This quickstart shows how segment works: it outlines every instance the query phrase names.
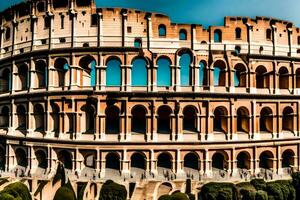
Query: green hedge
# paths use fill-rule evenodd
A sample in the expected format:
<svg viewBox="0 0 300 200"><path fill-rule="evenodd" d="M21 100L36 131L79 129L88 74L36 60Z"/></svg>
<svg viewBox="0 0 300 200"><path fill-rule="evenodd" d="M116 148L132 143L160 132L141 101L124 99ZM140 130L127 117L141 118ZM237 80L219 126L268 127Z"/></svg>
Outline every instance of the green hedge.
<svg viewBox="0 0 300 200"><path fill-rule="evenodd" d="M15 182L5 187L0 193L0 199L10 200L10 199L17 200L30 200L32 199L29 191L26 185L20 182Z"/></svg>
<svg viewBox="0 0 300 200"><path fill-rule="evenodd" d="M158 200L190 200L188 196L186 196L188 195L180 192L176 192L171 195L162 195L161 198L160 196Z"/></svg>
<svg viewBox="0 0 300 200"><path fill-rule="evenodd" d="M100 194L99 200L126 200L127 196L127 191L125 187L126 186L120 185L116 183L111 180L107 180L103 185L101 189Z"/></svg>
<svg viewBox="0 0 300 200"><path fill-rule="evenodd" d="M56 193L53 200L76 200L76 198L73 191L69 188L67 186L63 186L59 188Z"/></svg>
<svg viewBox="0 0 300 200"><path fill-rule="evenodd" d="M208 183L203 186L200 192L200 199L203 200L221 200L225 199L232 200L236 200L238 199L237 194L237 190L236 186L232 183L220 183L210 182L212 183Z"/></svg>

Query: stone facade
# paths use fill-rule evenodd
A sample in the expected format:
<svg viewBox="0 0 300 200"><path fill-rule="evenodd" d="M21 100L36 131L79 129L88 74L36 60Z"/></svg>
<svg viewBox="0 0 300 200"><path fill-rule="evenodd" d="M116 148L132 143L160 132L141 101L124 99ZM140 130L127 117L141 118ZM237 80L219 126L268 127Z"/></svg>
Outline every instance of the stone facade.
<svg viewBox="0 0 300 200"><path fill-rule="evenodd" d="M269 180L285 178L294 170L299 170L300 138L300 36L299 29L290 22L262 17L254 19L235 17L226 17L224 26L204 28L200 25L173 24L167 16L128 9L106 8L96 8L94 1L72 0L37 0L22 3L6 10L1 13L0 51L0 163L3 177L26 178L33 194L38 186L38 180L52 180L58 162L63 163L75 189L78 181L89 183L85 193L87 199L93 199L98 195L101 184L108 179L113 179L129 187L129 183L136 183L132 199L155 199L162 194L176 190L184 191L185 179L191 179L194 194L203 182L213 180L248 180L252 177L263 177ZM34 199L52 199L56 188L48 185ZM111 62L115 62L115 68L120 75L112 78L108 68ZM161 71L164 60L168 76ZM139 84L140 76L147 84ZM135 64L136 59L142 64Z"/></svg>

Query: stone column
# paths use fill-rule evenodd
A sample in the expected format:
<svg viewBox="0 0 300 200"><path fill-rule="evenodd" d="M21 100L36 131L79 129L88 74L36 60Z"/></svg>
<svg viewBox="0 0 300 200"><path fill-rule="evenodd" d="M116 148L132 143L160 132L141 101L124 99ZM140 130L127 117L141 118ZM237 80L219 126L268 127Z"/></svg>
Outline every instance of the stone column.
<svg viewBox="0 0 300 200"><path fill-rule="evenodd" d="M122 176L127 177L131 176L130 175L130 160L128 160L127 155L127 151L125 148L123 151L123 160L121 160L121 172Z"/></svg>
<svg viewBox="0 0 300 200"><path fill-rule="evenodd" d="M211 165L210 154L208 150L209 149L205 149L205 157L204 161L205 167L204 172L204 176L208 177L212 177L212 172Z"/></svg>
<svg viewBox="0 0 300 200"><path fill-rule="evenodd" d="M196 64L194 67L194 84L193 89L194 87L193 91L195 92L198 92L200 89L200 68L199 64Z"/></svg>
<svg viewBox="0 0 300 200"><path fill-rule="evenodd" d="M158 65L153 65L153 67L151 71L152 73L152 80L151 85L152 83L151 91L153 92L157 92L157 73Z"/></svg>
<svg viewBox="0 0 300 200"><path fill-rule="evenodd" d="M27 115L27 128L28 136L34 137L32 136L34 135L32 135L34 131L35 127L34 113L34 109L33 102L28 102Z"/></svg>
<svg viewBox="0 0 300 200"><path fill-rule="evenodd" d="M184 140L183 127L183 117L185 117L181 114L177 114L176 116L177 126L178 127L177 132L177 141L182 141Z"/></svg>

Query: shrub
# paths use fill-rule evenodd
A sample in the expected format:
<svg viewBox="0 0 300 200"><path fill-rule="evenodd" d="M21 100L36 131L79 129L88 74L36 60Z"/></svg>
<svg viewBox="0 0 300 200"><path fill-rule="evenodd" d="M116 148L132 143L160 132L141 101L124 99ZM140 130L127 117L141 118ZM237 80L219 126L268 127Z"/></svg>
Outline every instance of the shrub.
<svg viewBox="0 0 300 200"><path fill-rule="evenodd" d="M296 192L296 195L297 199L300 199L300 172L294 172L296 173L292 173L292 185L293 185Z"/></svg>
<svg viewBox="0 0 300 200"><path fill-rule="evenodd" d="M161 198L160 196L158 200L172 200L171 196L169 195L162 195Z"/></svg>
<svg viewBox="0 0 300 200"><path fill-rule="evenodd" d="M255 188L250 182L244 182L236 184L236 185L238 191L239 199L246 200L254 200L255 198L256 189Z"/></svg>
<svg viewBox="0 0 300 200"><path fill-rule="evenodd" d="M187 193L189 200L195 200L196 198L194 194L190 193L188 195Z"/></svg>
<svg viewBox="0 0 300 200"><path fill-rule="evenodd" d="M256 190L265 190L266 188L266 182L262 179L254 179L249 182L254 186Z"/></svg>
<svg viewBox="0 0 300 200"><path fill-rule="evenodd" d="M53 200L76 200L76 198L73 191L69 187L65 186L61 187L57 190L57 191L55 195Z"/></svg>
<svg viewBox="0 0 300 200"><path fill-rule="evenodd" d="M180 192L176 192L171 195L171 200L189 200L188 196L185 194Z"/></svg>
<svg viewBox="0 0 300 200"><path fill-rule="evenodd" d="M225 199L236 200L237 198L237 189L235 185L231 183L218 183L210 182L212 183L208 183L203 186L200 192L200 196L201 200L214 200Z"/></svg>
<svg viewBox="0 0 300 200"><path fill-rule="evenodd" d="M15 182L5 187L4 190L1 191L0 195L0 199L6 199L8 200L12 198L15 200L31 200L31 196L29 191L26 185L20 182Z"/></svg>
<svg viewBox="0 0 300 200"><path fill-rule="evenodd" d="M258 190L255 194L255 200L268 200L268 194L264 191L262 190Z"/></svg>
<svg viewBox="0 0 300 200"><path fill-rule="evenodd" d="M100 194L99 200L116 200L114 199L122 200L126 200L127 196L127 191L125 187L126 186L120 185L118 184L113 182L112 180L107 180L103 185L101 189Z"/></svg>

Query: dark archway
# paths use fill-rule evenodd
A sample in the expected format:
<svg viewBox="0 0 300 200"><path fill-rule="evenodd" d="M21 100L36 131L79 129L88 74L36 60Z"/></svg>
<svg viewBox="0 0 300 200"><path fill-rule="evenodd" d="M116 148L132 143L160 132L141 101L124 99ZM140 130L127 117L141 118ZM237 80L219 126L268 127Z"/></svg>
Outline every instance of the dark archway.
<svg viewBox="0 0 300 200"><path fill-rule="evenodd" d="M106 157L106 166L105 164L106 169L111 169L120 171L120 158L118 154L114 153L108 153Z"/></svg>
<svg viewBox="0 0 300 200"><path fill-rule="evenodd" d="M56 104L52 104L51 107L52 107L52 111L51 115L53 122L53 133L54 131L57 135L60 131L60 109L58 105Z"/></svg>
<svg viewBox="0 0 300 200"><path fill-rule="evenodd" d="M285 67L281 67L279 70L279 88L282 89L289 89L289 73L287 68Z"/></svg>
<svg viewBox="0 0 300 200"><path fill-rule="evenodd" d="M256 88L260 88L258 89L265 88L269 88L269 74L267 72L266 68L263 66L258 66L256 69L255 74L256 72Z"/></svg>
<svg viewBox="0 0 300 200"><path fill-rule="evenodd" d="M263 132L267 132L272 133L273 131L273 117L272 110L270 108L266 107L262 109L260 113L260 131Z"/></svg>
<svg viewBox="0 0 300 200"><path fill-rule="evenodd" d="M286 107L285 109L284 107L282 118L282 130L285 131L294 132L294 112L292 108L290 107Z"/></svg>
<svg viewBox="0 0 300 200"><path fill-rule="evenodd" d="M222 153L218 152L216 152L212 157L212 168L215 169L222 170L227 169L226 163L226 159L224 155Z"/></svg>
<svg viewBox="0 0 300 200"><path fill-rule="evenodd" d="M29 89L28 88L28 84L29 86L28 79L28 66L25 64L21 64L23 65L18 66L18 74L20 81L21 85L20 89L23 90Z"/></svg>
<svg viewBox="0 0 300 200"><path fill-rule="evenodd" d="M24 149L20 148L18 148L15 153L16 157L17 165L18 165L22 167L27 167L28 165L27 155Z"/></svg>
<svg viewBox="0 0 300 200"><path fill-rule="evenodd" d="M217 43L221 43L222 41L222 31L218 29L214 31L214 42Z"/></svg>
<svg viewBox="0 0 300 200"><path fill-rule="evenodd" d="M0 91L5 92L9 92L11 89L11 73L9 69L7 68L3 70L1 74L1 84L2 88L1 86Z"/></svg>
<svg viewBox="0 0 300 200"><path fill-rule="evenodd" d="M146 159L145 155L144 155L141 153L134 153L133 155L132 153L131 160L131 168L135 168L139 169L146 170Z"/></svg>
<svg viewBox="0 0 300 200"><path fill-rule="evenodd" d="M85 116L85 133L90 134L96 133L95 132L95 110L96 110L93 105L87 104L83 106L81 110L84 112Z"/></svg>
<svg viewBox="0 0 300 200"><path fill-rule="evenodd" d="M120 117L119 115L120 111L118 107L114 106L110 106L108 107L107 107L105 112L106 114L106 133L109 134L119 134L120 132Z"/></svg>
<svg viewBox="0 0 300 200"><path fill-rule="evenodd" d="M242 132L249 133L249 124L250 126L249 120L250 118L248 109L244 107L240 107L237 111L237 130L238 132Z"/></svg>
<svg viewBox="0 0 300 200"><path fill-rule="evenodd" d="M46 80L47 66L46 62L42 60L39 60L35 62L35 67L38 80L38 88L44 88L46 85Z"/></svg>
<svg viewBox="0 0 300 200"><path fill-rule="evenodd" d="M213 131L227 133L227 111L225 107L217 107L214 111L214 118Z"/></svg>
<svg viewBox="0 0 300 200"><path fill-rule="evenodd" d="M199 158L197 154L192 152L187 154L186 154L184 158L184 168L196 170L199 170L200 169L199 164Z"/></svg>
<svg viewBox="0 0 300 200"><path fill-rule="evenodd" d="M42 105L40 104L36 104L34 107L34 112L35 126L35 130L38 131L44 131L45 124L44 115L44 109Z"/></svg>
<svg viewBox="0 0 300 200"><path fill-rule="evenodd" d="M282 157L282 168L289 168L294 166L294 159L295 155L293 151L291 150L287 150L283 152Z"/></svg>
<svg viewBox="0 0 300 200"><path fill-rule="evenodd" d="M168 153L162 153L158 156L157 161L157 167L164 168L164 169L168 169L172 170L172 158L170 154Z"/></svg>
<svg viewBox="0 0 300 200"><path fill-rule="evenodd" d="M80 66L82 70L81 81L81 85L84 86L90 86L94 87L96 84L96 63L95 59L91 56L86 56L82 58L81 58L79 62L79 66Z"/></svg>
<svg viewBox="0 0 300 200"><path fill-rule="evenodd" d="M145 134L146 132L146 110L144 106L138 105L139 106L135 106L132 110L132 117L131 126L132 132Z"/></svg>
<svg viewBox="0 0 300 200"><path fill-rule="evenodd" d="M5 107L2 107L0 115L0 127L4 128L8 128L9 126L9 121L10 123L9 116L9 108L7 106L3 106Z"/></svg>
<svg viewBox="0 0 300 200"><path fill-rule="evenodd" d="M19 130L26 130L27 126L27 115L25 107L23 105L19 105L18 107L17 105L17 114L18 124L17 126Z"/></svg>
<svg viewBox="0 0 300 200"><path fill-rule="evenodd" d="M250 156L248 152L240 152L237 157L237 168L242 169L250 169L251 162L250 161Z"/></svg>
<svg viewBox="0 0 300 200"><path fill-rule="evenodd" d="M59 152L58 155L58 160L63 164L65 168L71 170L73 168L72 157L71 153L65 150L63 150Z"/></svg>
<svg viewBox="0 0 300 200"><path fill-rule="evenodd" d="M259 157L259 167L265 169L272 169L273 167L273 154L269 151L265 151L261 153Z"/></svg>
<svg viewBox="0 0 300 200"><path fill-rule="evenodd" d="M183 130L185 131L196 132L197 130L197 113L196 108L195 108L192 106L188 106L184 108L183 113Z"/></svg>
<svg viewBox="0 0 300 200"><path fill-rule="evenodd" d="M39 150L35 152L35 155L38 162L38 167L44 169L46 169L48 167L48 163L46 154L43 150Z"/></svg>
<svg viewBox="0 0 300 200"><path fill-rule="evenodd" d="M157 128L157 132L159 133L163 133L170 134L171 132L171 116L170 118L171 113L171 109L167 106L163 106L159 107L158 111Z"/></svg>

